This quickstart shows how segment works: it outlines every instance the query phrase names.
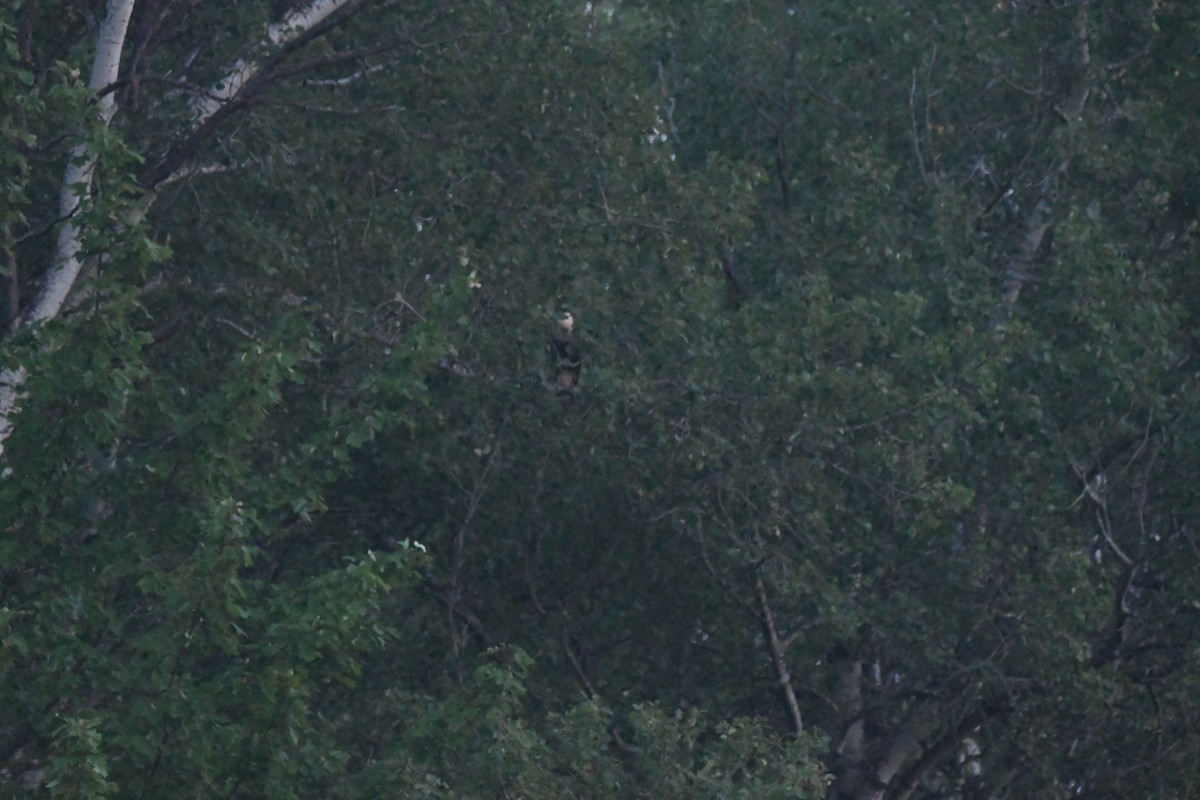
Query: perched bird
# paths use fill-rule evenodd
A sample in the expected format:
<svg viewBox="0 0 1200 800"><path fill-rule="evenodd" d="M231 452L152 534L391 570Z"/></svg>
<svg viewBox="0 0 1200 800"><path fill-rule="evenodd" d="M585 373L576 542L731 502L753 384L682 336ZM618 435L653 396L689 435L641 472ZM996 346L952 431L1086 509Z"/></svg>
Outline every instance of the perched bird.
<svg viewBox="0 0 1200 800"><path fill-rule="evenodd" d="M551 335L551 340L557 360L556 367L555 390L561 396L577 395L582 362L580 350L571 339L574 323L573 315L568 311L560 317L557 328Z"/></svg>

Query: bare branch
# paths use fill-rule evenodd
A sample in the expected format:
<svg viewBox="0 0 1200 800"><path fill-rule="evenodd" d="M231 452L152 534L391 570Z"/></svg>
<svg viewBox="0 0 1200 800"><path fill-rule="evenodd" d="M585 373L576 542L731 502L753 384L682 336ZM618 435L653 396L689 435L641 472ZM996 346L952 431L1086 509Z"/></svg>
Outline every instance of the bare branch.
<svg viewBox="0 0 1200 800"><path fill-rule="evenodd" d="M226 318L217 318L215 321L230 328L249 340L257 342L258 338L251 332L244 327Z"/></svg>
<svg viewBox="0 0 1200 800"><path fill-rule="evenodd" d="M798 736L803 733L803 723L786 661L785 647L779 636L761 577L756 577L755 586L761 614L761 619L767 634L772 663L791 718L794 733Z"/></svg>
<svg viewBox="0 0 1200 800"><path fill-rule="evenodd" d="M1050 176L1056 173L1051 173L1043 178L1041 194L1026 223L1026 231L1019 250L1009 261L1006 267L1005 282L1002 297L1003 310L1006 316L1010 317L1022 291L1034 278L1034 262L1051 224L1046 218L1049 207L1048 202L1048 189L1050 185Z"/></svg>
<svg viewBox="0 0 1200 800"><path fill-rule="evenodd" d="M910 125L913 145L922 182L927 184L929 180L925 165L924 156L921 147L917 124L915 100L917 89L916 69L913 69L909 97Z"/></svg>
<svg viewBox="0 0 1200 800"><path fill-rule="evenodd" d="M288 67L282 66L299 49L351 17L365 0L315 0L308 8L313 14L296 12L267 34L273 44L273 36L279 40L278 50L262 63L238 61L219 84L208 91L197 105L191 133L142 177L141 182L152 202L156 190L162 182L194 157L204 143L211 139L229 117L256 102L267 88L287 78L313 71L321 67L349 60L357 60L405 45L416 45L416 36L440 17L448 3L441 0L429 14L406 31L379 44L342 51ZM311 24L309 28L298 27L298 19Z"/></svg>
<svg viewBox="0 0 1200 800"><path fill-rule="evenodd" d="M360 116L364 115L377 116L404 110L402 105L393 105L362 107L346 107L320 106L296 102L274 101L264 101L259 107L285 108L315 114L331 114L345 116Z"/></svg>
<svg viewBox="0 0 1200 800"><path fill-rule="evenodd" d="M489 632L469 605L461 600L463 589L461 585L451 586L437 581L430 576L426 576L423 583L429 591L445 605L450 616L451 620L458 619L480 640L484 647L493 647L500 641ZM457 636L453 637L457 651Z"/></svg>
<svg viewBox="0 0 1200 800"><path fill-rule="evenodd" d="M278 45L278 50L262 64L241 59L227 72L224 78L193 102L194 115L190 133L141 179L152 203L155 191L163 181L187 163L231 115L247 106L269 85L276 80L275 69L298 49L349 17L353 10L363 0L316 0L303 11L294 12L282 22L268 28L267 42ZM311 26L303 29L294 23L299 20L311 20ZM346 13L330 19L333 12L350 8Z"/></svg>
<svg viewBox="0 0 1200 800"><path fill-rule="evenodd" d="M187 166L178 170L163 181L160 187L169 185L195 177L226 173L240 169L245 166L247 162L241 162L232 164L211 164Z"/></svg>
<svg viewBox="0 0 1200 800"><path fill-rule="evenodd" d="M332 88L339 88L353 83L363 78L376 73L384 69L383 65L376 64L366 68L358 70L350 75L341 78L333 79L313 79L304 81L303 85L311 87Z"/></svg>
<svg viewBox="0 0 1200 800"><path fill-rule="evenodd" d="M319 25L335 13L361 5L362 0L314 0L305 6L293 11L280 21L267 27L264 43L277 47L314 33ZM240 58L220 81L203 95L197 97L193 104L197 123L202 123L213 115L223 106L237 97L259 71L260 66L255 62Z"/></svg>
<svg viewBox="0 0 1200 800"><path fill-rule="evenodd" d="M599 696L593 684L586 674L581 663L577 657L566 633L564 632L562 639L563 648L575 671L589 699L597 699Z"/></svg>

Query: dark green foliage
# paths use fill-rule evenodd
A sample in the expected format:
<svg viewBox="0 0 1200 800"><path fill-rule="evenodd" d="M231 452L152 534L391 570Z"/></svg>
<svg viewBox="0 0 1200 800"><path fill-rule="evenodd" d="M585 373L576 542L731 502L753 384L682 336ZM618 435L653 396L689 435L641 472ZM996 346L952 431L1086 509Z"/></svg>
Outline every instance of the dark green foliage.
<svg viewBox="0 0 1200 800"><path fill-rule="evenodd" d="M102 125L85 82L95 24L77 3L10 3L1 12L0 218L9 298L2 365L28 372L0 477L0 794L88 797L830 797L834 798L1189 797L1197 769L1197 458L1196 105L1200 14L1190 2L800 4L796 2L353 4L299 43L270 46L263 27L296 4L253 2L222 8L146 0L134 11L112 126ZM69 147L82 140L99 159L93 193L78 217L88 266L64 314L34 328L21 321L52 254L58 186ZM240 57L257 62L261 79L227 117L197 130L187 92L216 83Z"/></svg>

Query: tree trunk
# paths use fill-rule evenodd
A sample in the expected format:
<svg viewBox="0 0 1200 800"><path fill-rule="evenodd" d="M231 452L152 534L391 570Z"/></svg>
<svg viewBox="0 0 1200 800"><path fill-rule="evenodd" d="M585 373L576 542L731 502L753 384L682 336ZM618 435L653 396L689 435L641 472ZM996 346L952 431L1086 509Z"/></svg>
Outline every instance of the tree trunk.
<svg viewBox="0 0 1200 800"><path fill-rule="evenodd" d="M80 142L71 151L59 193L59 218L63 220L51 259L50 266L41 288L33 300L26 318L30 324L56 317L78 276L81 264L79 259L82 237L79 215L83 203L90 198L96 160L95 154L88 152L86 142ZM122 50L135 0L110 0L105 18L99 29L89 86L98 95L114 83L118 75ZM0 370L0 456L3 456L3 444L11 433L13 418L19 411L21 390L28 373L22 366ZM107 126L116 112L115 92L108 91L99 98L99 114L102 125ZM18 318L13 326L14 332L22 321Z"/></svg>
<svg viewBox="0 0 1200 800"><path fill-rule="evenodd" d="M79 214L90 197L96 162L95 153L89 153L86 142L80 142L70 153L59 196L59 217L63 221L46 275L26 314L13 327L14 332L23 325L36 324L56 317L77 281L82 265L80 258L83 235ZM136 0L109 0L106 16L97 34L97 43L89 87L99 95L100 122L106 127L117 112L116 92L106 90L116 82L129 23ZM360 0L315 0L266 28L266 42L277 47L287 44L327 19L335 12L364 2ZM240 58L210 91L196 102L190 129L193 133L227 103L258 73L258 63ZM21 390L29 374L23 366L0 369L0 458L20 408ZM147 186L146 197L131 213L128 224L137 224L156 198L156 185Z"/></svg>

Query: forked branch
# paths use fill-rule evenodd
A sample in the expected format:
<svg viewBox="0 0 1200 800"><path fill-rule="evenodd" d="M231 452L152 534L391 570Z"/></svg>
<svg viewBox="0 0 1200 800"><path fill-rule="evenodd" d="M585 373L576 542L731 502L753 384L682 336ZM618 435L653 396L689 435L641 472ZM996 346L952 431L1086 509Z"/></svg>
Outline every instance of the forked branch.
<svg viewBox="0 0 1200 800"><path fill-rule="evenodd" d="M803 722L792 683L792 679L786 663L786 647L779 634L761 577L756 577L755 585L761 617L767 637L772 662L791 720L793 731L797 736L803 733Z"/></svg>

